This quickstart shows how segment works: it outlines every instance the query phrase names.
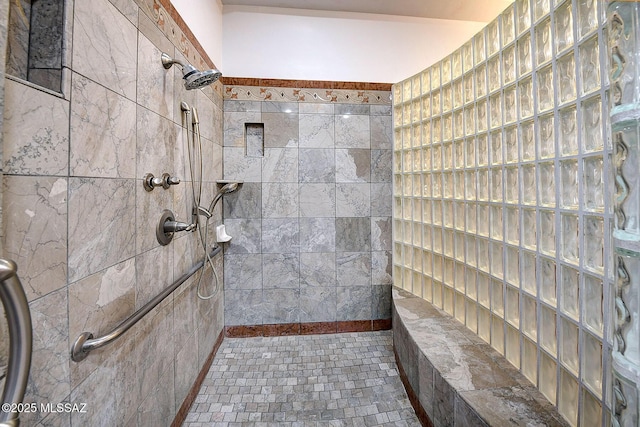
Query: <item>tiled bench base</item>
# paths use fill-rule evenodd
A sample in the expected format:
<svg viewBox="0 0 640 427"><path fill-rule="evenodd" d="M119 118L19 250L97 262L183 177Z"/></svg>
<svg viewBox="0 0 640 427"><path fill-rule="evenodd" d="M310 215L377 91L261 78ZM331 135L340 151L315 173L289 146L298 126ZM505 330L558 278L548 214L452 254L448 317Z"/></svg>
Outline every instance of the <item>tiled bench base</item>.
<svg viewBox="0 0 640 427"><path fill-rule="evenodd" d="M409 395L413 394L412 403L424 426L523 426L527 425L568 426L560 414L528 380L499 353L457 321L424 300L402 290L393 288L393 333L396 358Z"/></svg>

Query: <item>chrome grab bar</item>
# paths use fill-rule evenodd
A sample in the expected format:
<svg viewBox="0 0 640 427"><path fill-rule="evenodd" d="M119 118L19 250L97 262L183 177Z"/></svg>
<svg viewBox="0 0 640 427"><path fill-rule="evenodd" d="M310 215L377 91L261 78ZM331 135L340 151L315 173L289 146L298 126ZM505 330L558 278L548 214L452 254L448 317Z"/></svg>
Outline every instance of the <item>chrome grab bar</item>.
<svg viewBox="0 0 640 427"><path fill-rule="evenodd" d="M28 381L32 352L32 326L30 312L26 296L17 274L17 266L13 261L0 259L0 299L4 307L9 329L10 352L2 397L2 404L16 405L22 402ZM18 427L20 414L17 410L12 412L2 410L0 414L0 427Z"/></svg>
<svg viewBox="0 0 640 427"><path fill-rule="evenodd" d="M112 342L118 338L128 330L159 304L176 289L200 269L206 261L206 256L171 285L166 288L159 294L131 315L110 332L102 337L94 338L93 334L89 332L82 332L75 341L71 349L71 359L77 363L85 359L91 351L102 347ZM209 256L212 258L222 250L221 245L212 250Z"/></svg>

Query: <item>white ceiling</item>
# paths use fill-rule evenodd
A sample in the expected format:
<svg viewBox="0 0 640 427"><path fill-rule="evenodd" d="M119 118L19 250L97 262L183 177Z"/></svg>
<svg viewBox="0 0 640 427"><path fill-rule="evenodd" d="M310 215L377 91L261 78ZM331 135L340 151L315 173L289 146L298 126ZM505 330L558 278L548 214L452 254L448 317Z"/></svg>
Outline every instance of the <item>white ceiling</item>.
<svg viewBox="0 0 640 427"><path fill-rule="evenodd" d="M326 11L353 12L441 19L487 22L491 21L503 11L514 0L222 0L222 5L232 5L287 8Z"/></svg>

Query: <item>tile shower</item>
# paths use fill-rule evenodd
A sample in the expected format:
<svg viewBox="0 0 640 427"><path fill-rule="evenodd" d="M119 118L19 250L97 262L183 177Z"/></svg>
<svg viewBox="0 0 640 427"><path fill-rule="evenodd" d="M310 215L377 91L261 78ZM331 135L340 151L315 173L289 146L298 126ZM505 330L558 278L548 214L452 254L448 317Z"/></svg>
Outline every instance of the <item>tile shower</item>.
<svg viewBox="0 0 640 427"><path fill-rule="evenodd" d="M606 34L604 27L604 2L586 1L518 0L487 27L441 62L394 86L394 250L394 284L420 296L455 317L506 357L556 406L572 425L605 425L609 419L606 408L612 408L610 368L611 333L608 320L613 279L612 226L612 176L606 161L612 152L607 121Z"/></svg>

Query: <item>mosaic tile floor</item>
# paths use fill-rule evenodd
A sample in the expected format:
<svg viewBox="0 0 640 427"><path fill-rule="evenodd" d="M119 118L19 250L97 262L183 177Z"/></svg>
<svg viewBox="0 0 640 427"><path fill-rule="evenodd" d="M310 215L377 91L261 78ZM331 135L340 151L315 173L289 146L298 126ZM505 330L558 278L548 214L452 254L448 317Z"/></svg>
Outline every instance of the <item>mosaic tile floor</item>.
<svg viewBox="0 0 640 427"><path fill-rule="evenodd" d="M393 354L391 331L321 335L248 338L226 338L218 351L200 391L184 423L184 427L239 426L420 426L399 377Z"/></svg>

